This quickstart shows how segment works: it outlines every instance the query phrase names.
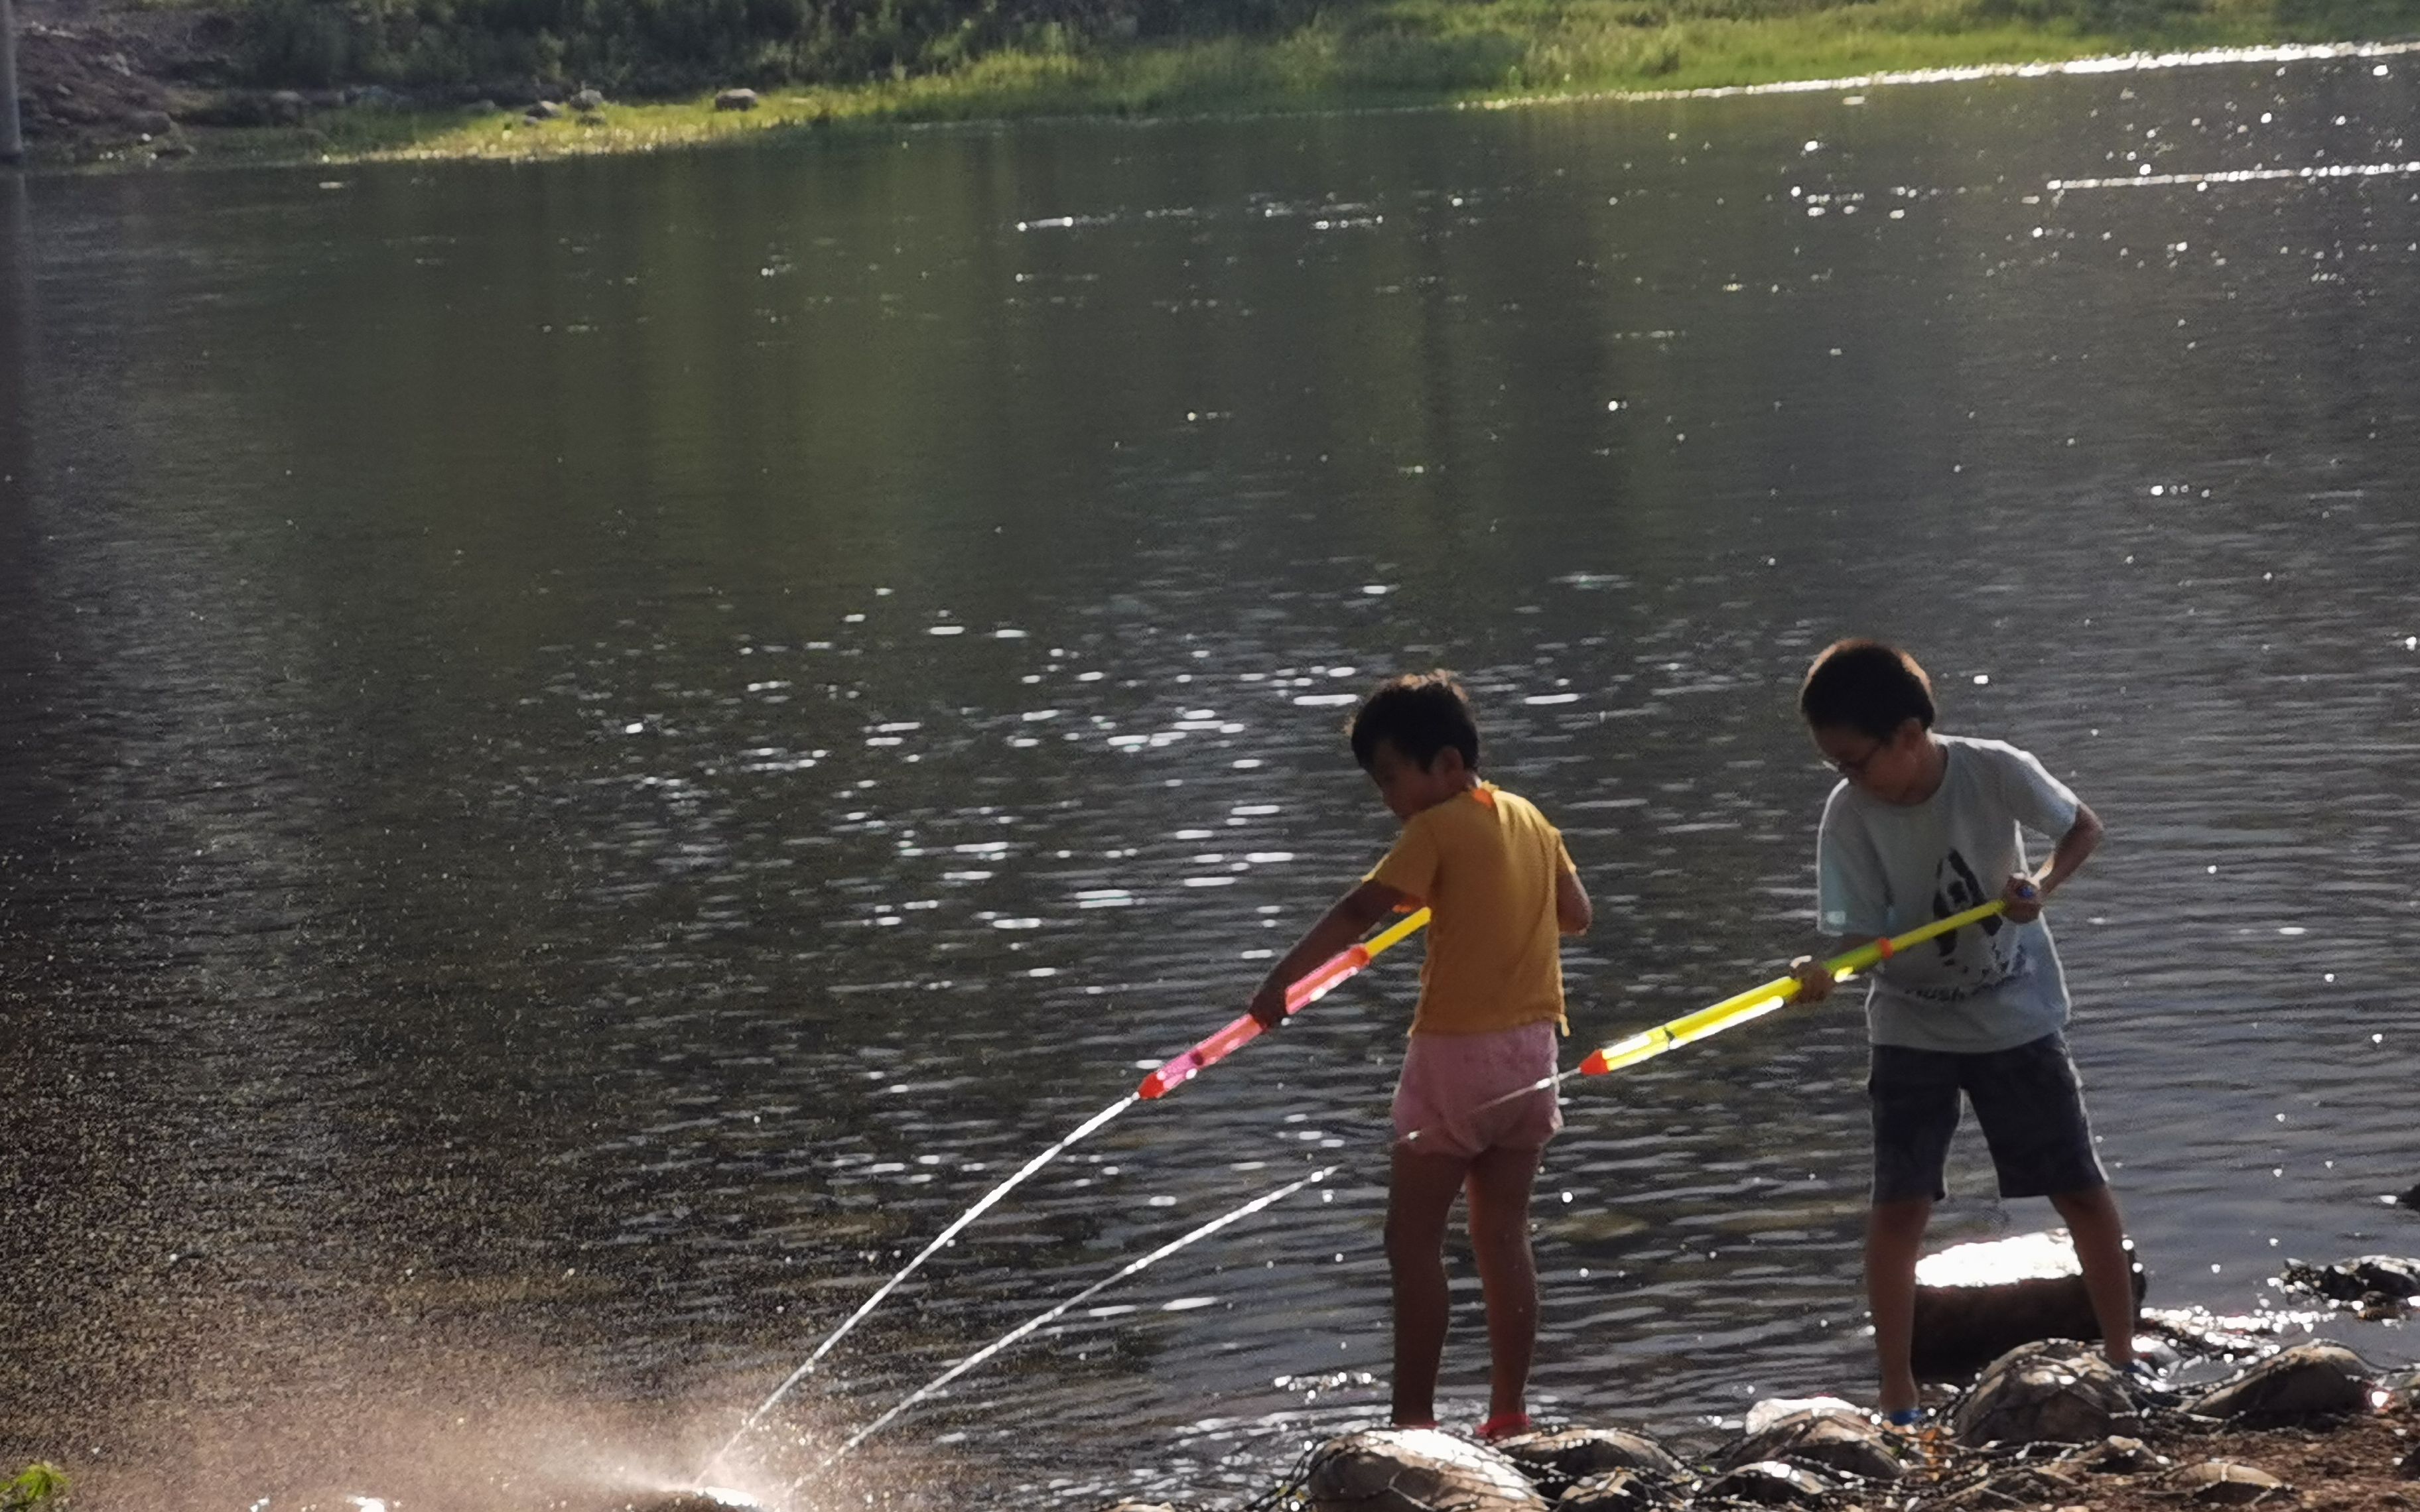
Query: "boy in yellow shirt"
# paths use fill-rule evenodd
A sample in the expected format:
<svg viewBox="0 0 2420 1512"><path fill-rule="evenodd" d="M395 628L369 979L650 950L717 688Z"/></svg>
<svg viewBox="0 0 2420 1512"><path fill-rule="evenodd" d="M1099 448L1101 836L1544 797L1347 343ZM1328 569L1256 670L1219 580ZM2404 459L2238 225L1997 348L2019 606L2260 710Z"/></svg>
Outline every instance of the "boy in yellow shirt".
<svg viewBox="0 0 2420 1512"><path fill-rule="evenodd" d="M1404 829L1368 877L1332 906L1272 968L1249 1006L1265 1026L1283 1022L1285 988L1392 913L1426 905L1432 912L1421 988L1393 1108L1395 1137L1385 1238L1395 1294L1392 1422L1399 1427L1435 1427L1434 1399L1449 1314L1442 1241L1456 1192L1465 1192L1491 1340L1491 1406L1479 1436L1494 1440L1527 1431L1526 1387L1534 1348L1539 1301L1528 1226L1531 1190L1544 1145L1562 1123L1555 1090L1558 1031L1565 1027L1559 936L1588 929L1591 906L1557 829L1528 802L1480 778L1480 735L1462 689L1443 671L1388 681L1363 702L1350 725L1353 753Z"/></svg>

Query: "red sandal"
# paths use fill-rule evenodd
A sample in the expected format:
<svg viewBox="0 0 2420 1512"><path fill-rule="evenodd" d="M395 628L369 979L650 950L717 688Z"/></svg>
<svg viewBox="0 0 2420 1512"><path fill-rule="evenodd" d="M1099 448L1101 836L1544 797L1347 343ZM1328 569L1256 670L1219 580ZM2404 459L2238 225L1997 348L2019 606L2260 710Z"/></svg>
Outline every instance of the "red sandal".
<svg viewBox="0 0 2420 1512"><path fill-rule="evenodd" d="M1483 1443L1495 1443L1512 1438L1530 1432L1532 1428L1531 1419L1525 1412L1512 1412L1495 1415L1482 1422L1477 1429L1477 1437Z"/></svg>

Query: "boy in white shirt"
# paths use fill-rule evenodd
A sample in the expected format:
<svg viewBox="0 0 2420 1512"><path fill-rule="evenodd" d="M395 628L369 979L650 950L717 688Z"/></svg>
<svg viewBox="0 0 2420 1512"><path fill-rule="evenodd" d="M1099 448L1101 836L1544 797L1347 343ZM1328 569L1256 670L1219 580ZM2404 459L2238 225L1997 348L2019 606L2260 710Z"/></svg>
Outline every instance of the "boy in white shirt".
<svg viewBox="0 0 2420 1512"><path fill-rule="evenodd" d="M1987 1138L2003 1197L2046 1196L2069 1227L2110 1362L2130 1366L2135 1300L2121 1216L2095 1151L2078 1079L2061 1033L2070 1007L2062 968L2040 909L2092 852L2103 834L2099 819L2030 754L2001 742L1936 734L1930 679L1909 655L1874 640L1841 640L1817 657L1801 688L1800 706L1819 750L1844 776L1828 799L1819 832L1819 921L1838 949L2002 899L2007 912L1887 960L1873 971L1867 999L1875 1156L1865 1267L1882 1380L1878 1407L1896 1425L1921 1420L1911 1360L1916 1263L1965 1094ZM1822 1001L1835 984L1813 956L1792 962L1804 1002ZM2057 838L2047 866L2029 868L2019 826Z"/></svg>

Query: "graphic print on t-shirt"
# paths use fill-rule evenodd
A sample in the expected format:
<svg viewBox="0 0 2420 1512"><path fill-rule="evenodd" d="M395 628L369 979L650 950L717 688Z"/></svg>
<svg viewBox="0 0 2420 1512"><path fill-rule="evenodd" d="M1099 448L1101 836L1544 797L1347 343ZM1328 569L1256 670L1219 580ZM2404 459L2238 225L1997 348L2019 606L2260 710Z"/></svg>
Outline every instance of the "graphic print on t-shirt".
<svg viewBox="0 0 2420 1512"><path fill-rule="evenodd" d="M2005 959L2002 954L2000 936L2005 920L1995 915L1979 921L1981 949L1962 953L1963 941L1978 937L1973 931L1960 930L1936 937L1935 944L1945 973L1957 980L1920 993L1925 996L1958 997L2020 975L2024 966L2021 941L2012 934ZM1933 918L1946 918L1989 902L1979 878L1962 854L1953 846L1936 867L1931 902Z"/></svg>

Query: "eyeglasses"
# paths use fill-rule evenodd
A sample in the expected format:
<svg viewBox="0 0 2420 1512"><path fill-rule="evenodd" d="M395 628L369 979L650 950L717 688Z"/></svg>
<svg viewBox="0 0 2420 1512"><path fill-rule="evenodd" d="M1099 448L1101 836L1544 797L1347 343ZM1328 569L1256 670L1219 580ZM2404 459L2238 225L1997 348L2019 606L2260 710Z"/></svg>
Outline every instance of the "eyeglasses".
<svg viewBox="0 0 2420 1512"><path fill-rule="evenodd" d="M1888 743L1877 741L1863 754L1853 759L1826 757L1827 764L1845 776L1853 779L1862 777L1870 764L1887 748Z"/></svg>

